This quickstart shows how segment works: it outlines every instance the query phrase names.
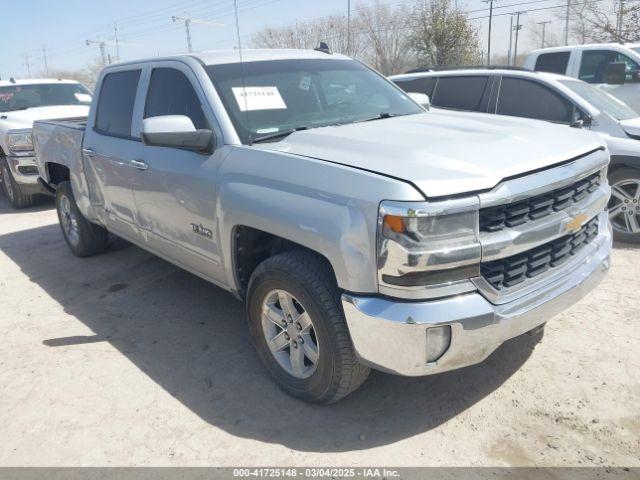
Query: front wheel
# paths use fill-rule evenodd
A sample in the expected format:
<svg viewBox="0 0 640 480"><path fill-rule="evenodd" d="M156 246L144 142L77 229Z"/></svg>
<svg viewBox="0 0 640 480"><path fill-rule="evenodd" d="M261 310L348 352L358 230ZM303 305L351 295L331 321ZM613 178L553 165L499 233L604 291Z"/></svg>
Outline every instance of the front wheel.
<svg viewBox="0 0 640 480"><path fill-rule="evenodd" d="M322 259L312 253L303 251L294 251L277 255L266 260L256 269L251 278L247 298L249 326L252 340L263 362L280 387L286 392L303 400L318 403L332 403L344 397L359 387L367 378L370 369L358 362L340 304L340 294L331 270Z"/></svg>
<svg viewBox="0 0 640 480"><path fill-rule="evenodd" d="M0 179L2 182L2 188L6 197L14 209L21 209L34 205L35 195L26 195L22 193L18 184L16 183L10 170L6 158L0 156Z"/></svg>
<svg viewBox="0 0 640 480"><path fill-rule="evenodd" d="M640 243L640 169L630 168L625 167L613 171L609 176L609 182L613 191L608 205L609 215L613 230L615 240L630 243Z"/></svg>
<svg viewBox="0 0 640 480"><path fill-rule="evenodd" d="M101 226L91 223L83 216L78 207L74 198L70 182L66 181L57 185L56 200L56 208L63 236L68 246L75 255L79 257L84 257L94 255L102 252L106 249L108 240L108 232Z"/></svg>

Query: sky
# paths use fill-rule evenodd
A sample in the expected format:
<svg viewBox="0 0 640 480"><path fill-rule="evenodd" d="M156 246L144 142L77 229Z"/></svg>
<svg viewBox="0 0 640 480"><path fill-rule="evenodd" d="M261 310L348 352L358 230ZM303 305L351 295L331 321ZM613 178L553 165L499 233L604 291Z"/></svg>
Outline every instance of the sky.
<svg viewBox="0 0 640 480"><path fill-rule="evenodd" d="M44 73L45 48L49 70L65 70L82 69L100 58L99 46L95 43L87 46L86 41L107 43L106 52L115 59L114 24L118 31L120 60L126 60L187 52L184 23L172 21L171 17L187 14L192 18L215 23L220 25L192 23L191 30L194 51L231 48L236 44L235 22L233 0L0 0L0 4L5 3L0 22L2 37L0 44L0 78L27 77L29 68L33 76ZM241 39L245 44L254 33L266 27L276 27L333 14L347 14L347 0L238 0ZM494 54L507 53L509 39L509 12L527 9L535 9L562 4L564 0L495 0L492 33L492 50ZM555 17L556 8L529 13L523 16L521 22L524 26L520 39L520 51L536 46L530 31L537 21L552 19L550 30L561 30L562 22ZM480 0L458 0L459 8L469 12L474 24L480 28L481 38L486 49L488 17L488 4ZM379 0L393 6L413 4L413 0ZM358 4L371 4L376 0L351 0L352 10Z"/></svg>

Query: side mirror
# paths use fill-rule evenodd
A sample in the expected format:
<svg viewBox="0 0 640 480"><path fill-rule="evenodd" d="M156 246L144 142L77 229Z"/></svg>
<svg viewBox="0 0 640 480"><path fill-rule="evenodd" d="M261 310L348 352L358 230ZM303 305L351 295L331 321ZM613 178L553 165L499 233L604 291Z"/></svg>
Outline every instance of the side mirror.
<svg viewBox="0 0 640 480"><path fill-rule="evenodd" d="M575 108L572 121L570 125L571 127L576 128L590 127L592 122L591 116L583 112L578 110Z"/></svg>
<svg viewBox="0 0 640 480"><path fill-rule="evenodd" d="M413 101L417 103L421 106L426 110L430 110L430 100L429 96L423 93L413 92L408 92L407 94Z"/></svg>
<svg viewBox="0 0 640 480"><path fill-rule="evenodd" d="M215 147L214 142L215 138L213 132L207 129L203 129L197 130L189 117L182 115L169 115L163 116L150 117L143 120L141 132L141 138L144 145L153 146L171 147L203 152L211 152Z"/></svg>
<svg viewBox="0 0 640 480"><path fill-rule="evenodd" d="M626 70L627 66L625 62L612 62L607 65L606 70L605 83L612 85L621 85L625 83Z"/></svg>

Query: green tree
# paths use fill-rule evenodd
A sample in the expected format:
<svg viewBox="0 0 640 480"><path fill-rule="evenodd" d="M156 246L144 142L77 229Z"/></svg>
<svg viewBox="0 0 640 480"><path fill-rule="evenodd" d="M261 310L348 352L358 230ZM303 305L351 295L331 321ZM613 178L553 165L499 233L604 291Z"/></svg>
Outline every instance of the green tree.
<svg viewBox="0 0 640 480"><path fill-rule="evenodd" d="M411 46L417 53L421 63L431 66L451 66L481 64L481 49L477 27L473 26L465 13L453 8L451 0L432 0L428 2L422 0L416 4L411 27Z"/></svg>

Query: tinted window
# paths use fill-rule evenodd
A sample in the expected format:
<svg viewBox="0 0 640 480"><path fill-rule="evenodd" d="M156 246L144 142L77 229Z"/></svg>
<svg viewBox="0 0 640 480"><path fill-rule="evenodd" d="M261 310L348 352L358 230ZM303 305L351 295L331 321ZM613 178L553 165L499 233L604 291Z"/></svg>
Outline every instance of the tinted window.
<svg viewBox="0 0 640 480"><path fill-rule="evenodd" d="M433 95L432 104L440 107L464 110L479 111L482 99L488 84L488 76L480 76L456 77L440 77L437 86Z"/></svg>
<svg viewBox="0 0 640 480"><path fill-rule="evenodd" d="M503 78L501 85L496 114L506 115L530 118L558 122L570 123L573 115L573 105L568 101L545 86L531 81L511 78Z"/></svg>
<svg viewBox="0 0 640 480"><path fill-rule="evenodd" d="M131 131L132 117L138 82L140 75L140 70L133 70L108 74L104 77L98 101L96 124L95 125L96 129L103 133L116 136L131 137Z"/></svg>
<svg viewBox="0 0 640 480"><path fill-rule="evenodd" d="M606 83L607 68L610 63L622 62L626 64L625 73L625 82L636 82L640 80L638 75L640 68L636 62L625 55L612 50L594 50L592 51L584 51L582 55L579 78L589 83Z"/></svg>
<svg viewBox="0 0 640 480"><path fill-rule="evenodd" d="M65 83L49 84L13 85L0 87L0 112L12 111L44 106L59 105L89 105L91 102L91 92L81 84Z"/></svg>
<svg viewBox="0 0 640 480"><path fill-rule="evenodd" d="M536 71L540 71L561 74L565 74L570 56L570 52L554 52L539 55L536 61L535 68Z"/></svg>
<svg viewBox="0 0 640 480"><path fill-rule="evenodd" d="M199 99L191 83L183 73L171 68L158 68L153 70L151 77L145 108L144 118L167 115L185 115L191 119L196 129L204 129L208 127Z"/></svg>
<svg viewBox="0 0 640 480"><path fill-rule="evenodd" d="M424 78L402 79L394 80L394 84L395 83L407 93L423 93L432 96L434 88L436 81L436 77L422 77Z"/></svg>

